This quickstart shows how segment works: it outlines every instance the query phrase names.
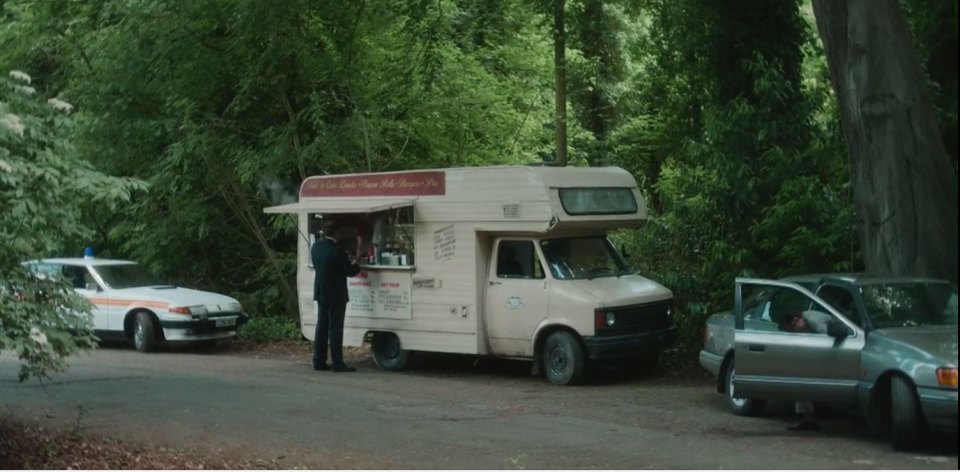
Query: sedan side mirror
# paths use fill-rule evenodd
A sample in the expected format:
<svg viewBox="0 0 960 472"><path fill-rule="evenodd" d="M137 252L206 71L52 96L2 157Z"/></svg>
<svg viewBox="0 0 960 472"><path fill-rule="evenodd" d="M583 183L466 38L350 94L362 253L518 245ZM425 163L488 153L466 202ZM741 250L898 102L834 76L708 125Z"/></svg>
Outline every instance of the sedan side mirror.
<svg viewBox="0 0 960 472"><path fill-rule="evenodd" d="M849 327L848 327L842 322L836 319L831 319L827 325L827 335L840 340L841 340L851 335L852 333Z"/></svg>

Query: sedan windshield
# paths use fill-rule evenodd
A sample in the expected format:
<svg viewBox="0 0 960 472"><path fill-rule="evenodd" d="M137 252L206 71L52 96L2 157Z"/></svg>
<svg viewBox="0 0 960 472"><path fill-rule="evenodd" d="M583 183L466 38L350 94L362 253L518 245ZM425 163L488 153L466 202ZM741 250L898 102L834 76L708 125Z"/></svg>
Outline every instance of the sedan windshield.
<svg viewBox="0 0 960 472"><path fill-rule="evenodd" d="M142 266L138 264L117 264L115 265L101 265L94 267L105 283L110 287L116 289L150 286L169 285L148 271Z"/></svg>
<svg viewBox="0 0 960 472"><path fill-rule="evenodd" d="M892 284L874 284L862 286L860 290L868 313L874 326L878 329L896 327L958 325L957 289L947 283L894 283Z"/></svg>
<svg viewBox="0 0 960 472"><path fill-rule="evenodd" d="M559 238L544 240L540 242L543 253L550 271L555 279L591 279L597 277L604 277L624 275L632 272L619 254L605 236L589 236L587 237Z"/></svg>

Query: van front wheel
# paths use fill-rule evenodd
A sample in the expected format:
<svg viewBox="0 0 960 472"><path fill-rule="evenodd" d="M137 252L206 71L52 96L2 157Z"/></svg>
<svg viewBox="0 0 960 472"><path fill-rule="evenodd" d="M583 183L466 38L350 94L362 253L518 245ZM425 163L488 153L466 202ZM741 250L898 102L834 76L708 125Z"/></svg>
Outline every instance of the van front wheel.
<svg viewBox="0 0 960 472"><path fill-rule="evenodd" d="M543 347L542 360L547 379L552 383L558 385L574 385L582 379L585 368L585 357L582 347L574 335L565 331L558 331L549 335Z"/></svg>
<svg viewBox="0 0 960 472"><path fill-rule="evenodd" d="M400 371L406 368L409 364L413 354L411 351L402 349L399 338L393 333L375 333L372 340L372 350L375 363L381 370L396 371Z"/></svg>

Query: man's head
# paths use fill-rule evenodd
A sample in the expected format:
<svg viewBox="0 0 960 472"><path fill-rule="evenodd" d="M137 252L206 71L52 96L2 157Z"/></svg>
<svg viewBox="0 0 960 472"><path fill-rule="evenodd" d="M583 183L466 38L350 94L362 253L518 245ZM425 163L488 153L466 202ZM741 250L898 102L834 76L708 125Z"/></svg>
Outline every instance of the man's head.
<svg viewBox="0 0 960 472"><path fill-rule="evenodd" d="M791 332L806 332L806 321L803 316L801 312L793 312L788 318L786 324L785 330Z"/></svg>
<svg viewBox="0 0 960 472"><path fill-rule="evenodd" d="M324 219L323 228L324 235L333 239L339 242L345 239L346 227L342 225L336 220L332 218Z"/></svg>

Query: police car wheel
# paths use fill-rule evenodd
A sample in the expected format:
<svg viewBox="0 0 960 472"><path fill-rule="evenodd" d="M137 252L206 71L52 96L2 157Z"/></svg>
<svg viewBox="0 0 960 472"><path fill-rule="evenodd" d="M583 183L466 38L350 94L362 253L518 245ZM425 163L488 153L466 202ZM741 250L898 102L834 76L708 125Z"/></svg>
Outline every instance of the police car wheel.
<svg viewBox="0 0 960 472"><path fill-rule="evenodd" d="M133 343L136 350L140 352L153 352L157 350L159 346L159 341L157 338L156 326L150 314L143 312L136 313L133 336Z"/></svg>

